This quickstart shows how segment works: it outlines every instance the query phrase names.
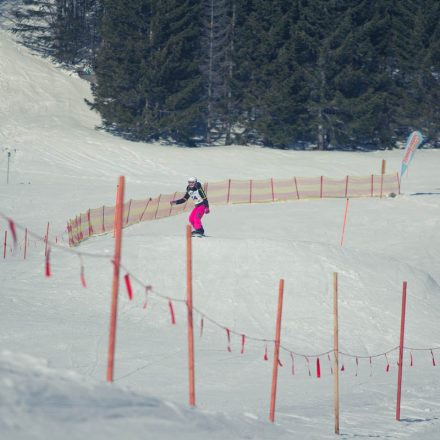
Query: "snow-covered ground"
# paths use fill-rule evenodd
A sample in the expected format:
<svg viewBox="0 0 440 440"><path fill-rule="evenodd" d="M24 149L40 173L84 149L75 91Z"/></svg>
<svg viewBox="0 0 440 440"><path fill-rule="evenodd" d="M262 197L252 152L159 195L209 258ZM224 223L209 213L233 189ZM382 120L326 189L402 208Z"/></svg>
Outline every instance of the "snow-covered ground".
<svg viewBox="0 0 440 440"><path fill-rule="evenodd" d="M200 314L196 312L196 409L188 407L186 311L181 301L173 301L177 324L171 326L168 302L156 294L183 300L185 296L185 215L124 228L122 262L130 273L154 288L144 309L145 293L134 281L134 299L130 302L121 283L114 384L105 383L114 238L110 235L92 238L75 250L104 257L82 256L87 288L80 284L81 259L76 254L51 248L51 278L44 277L44 245L32 238L25 261L21 245L0 260L0 439L114 439L118 438L185 439L333 439L332 379L328 356L320 356L322 378L315 378L315 358L310 356L310 377L305 356L326 352L332 348L332 275L339 272L340 320L340 351L366 358L341 357L345 370L341 375L341 434L346 437L437 439L440 431L439 366L433 367L430 351L411 350L414 365L410 368L410 350L405 351L401 423L395 420L397 373L395 350L386 358L382 354L398 345L402 281L408 281L406 346L416 348L440 347L440 173L440 151L419 149L402 184L402 195L396 198L350 199L344 246L340 246L345 199L305 200L285 203L213 207L203 221L210 238L194 240L194 305L205 315L203 333L200 338ZM366 175L380 172L381 160L386 158L388 172L400 170L402 150L366 153L282 151L241 146L189 149L166 145L127 142L94 128L101 122L83 100L90 97L88 83L17 46L7 32L0 30L0 212L43 237L50 221L50 239L66 240L66 220L90 208L114 204L117 176L126 175L126 198L139 199L182 190L191 174L205 181L241 178ZM285 279L281 358L275 424L268 422L273 344L254 339L274 339L279 278ZM240 354L242 333L247 336L244 353ZM225 328L232 330L230 353ZM6 179L8 151L10 155L9 185ZM1 240L8 223L0 221ZM435 361L440 364L440 350L434 350ZM19 243L23 243L23 231L18 229ZM269 361L262 360L267 345ZM288 349L294 353L295 372Z"/></svg>

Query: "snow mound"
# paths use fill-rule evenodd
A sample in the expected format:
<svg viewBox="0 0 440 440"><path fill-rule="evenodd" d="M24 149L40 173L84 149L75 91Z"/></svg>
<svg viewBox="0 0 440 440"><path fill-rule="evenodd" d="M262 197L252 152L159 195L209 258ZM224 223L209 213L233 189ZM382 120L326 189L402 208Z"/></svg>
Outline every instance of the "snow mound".
<svg viewBox="0 0 440 440"><path fill-rule="evenodd" d="M98 439L121 438L125 436L130 439L155 438L155 433L163 439L175 439L177 434L179 439L190 439L197 435L203 435L210 439L237 438L264 438L264 432L268 430L284 433L281 429L256 421L249 417L246 424L220 414L206 413L143 394L138 394L113 384L95 382L71 371L54 370L49 367L47 361L21 353L2 351L0 355L0 429L2 440L37 439L80 439L89 438Z"/></svg>

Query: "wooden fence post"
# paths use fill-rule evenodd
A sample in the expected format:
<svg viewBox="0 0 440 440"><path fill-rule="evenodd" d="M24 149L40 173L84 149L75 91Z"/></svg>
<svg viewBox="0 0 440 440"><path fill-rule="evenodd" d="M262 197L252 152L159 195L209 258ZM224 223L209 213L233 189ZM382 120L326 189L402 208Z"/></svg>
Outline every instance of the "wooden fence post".
<svg viewBox="0 0 440 440"><path fill-rule="evenodd" d="M275 406L276 400L277 382L278 370L281 329L282 311L283 299L284 283L284 279L281 279L279 283L278 308L277 312L276 331L274 352L273 365L272 385L271 392L271 396L270 411L269 420L274 423L275 415Z"/></svg>
<svg viewBox="0 0 440 440"><path fill-rule="evenodd" d="M161 193L158 198L158 202L155 214L155 217L154 217L156 220L158 212L160 204L161 198Z"/></svg>
<svg viewBox="0 0 440 440"><path fill-rule="evenodd" d="M383 185L384 175L386 171L386 161L384 160L382 160L381 171L381 183L380 194L380 198L382 198L383 194Z"/></svg>
<svg viewBox="0 0 440 440"><path fill-rule="evenodd" d="M170 203L170 207L169 216L171 216L172 212L173 205ZM176 197L177 193L178 192L175 192L172 200L174 201Z"/></svg>
<svg viewBox="0 0 440 440"><path fill-rule="evenodd" d="M128 211L126 220L125 224L128 225L129 221L130 212L131 208L132 200L131 198L129 201Z"/></svg>
<svg viewBox="0 0 440 440"><path fill-rule="evenodd" d="M87 212L88 228L88 232L89 238L93 233L93 229L91 225L91 219L90 210L89 208Z"/></svg>
<svg viewBox="0 0 440 440"><path fill-rule="evenodd" d="M342 248L345 233L345 229L347 217L348 207L349 202L349 198L346 199L346 204L344 218L343 224L341 237L341 241L340 244Z"/></svg>
<svg viewBox="0 0 440 440"><path fill-rule="evenodd" d="M45 239L45 257L47 256L48 242L49 226L49 221L47 224L47 227Z"/></svg>
<svg viewBox="0 0 440 440"><path fill-rule="evenodd" d="M120 268L122 233L122 222L123 212L124 194L125 180L124 176L120 176L118 182L117 197L115 211L115 247L113 265L114 268L113 273L112 294L111 313L110 321L109 344L107 370L107 382L113 382L114 364L116 333L118 296Z"/></svg>
<svg viewBox="0 0 440 440"><path fill-rule="evenodd" d="M400 339L399 350L398 373L397 400L396 407L396 420L400 421L401 401L402 372L403 370L403 355L404 339L405 325L406 303L407 283L406 281L403 282L402 299L401 318Z"/></svg>
<svg viewBox="0 0 440 440"><path fill-rule="evenodd" d="M145 207L139 219L139 222L141 222L144 215L147 209L149 204L152 199L150 198L149 198Z"/></svg>
<svg viewBox="0 0 440 440"><path fill-rule="evenodd" d="M189 402L190 406L195 406L195 377L194 354L193 318L192 286L192 243L191 226L187 224L186 229L187 255L187 302L188 324L188 354L189 376Z"/></svg>
<svg viewBox="0 0 440 440"><path fill-rule="evenodd" d="M298 188L297 181L296 177L294 177L294 180L296 191L298 201L300 198Z"/></svg>
<svg viewBox="0 0 440 440"><path fill-rule="evenodd" d="M249 203L252 203L252 187L253 185L252 186L252 182L253 184L252 179L250 179L250 190Z"/></svg>
<svg viewBox="0 0 440 440"><path fill-rule="evenodd" d="M27 228L25 228L25 232L24 249L24 259L26 259L27 249L27 239L28 241L27 235L28 237L28 232Z"/></svg>
<svg viewBox="0 0 440 440"><path fill-rule="evenodd" d="M84 237L84 235L82 229L82 214L80 214L79 217L79 223L80 237L80 241L82 241Z"/></svg>
<svg viewBox="0 0 440 440"><path fill-rule="evenodd" d="M334 369L333 367L334 384L333 389L334 393L334 406L335 428L335 434L339 434L339 362L338 358L339 354L338 315L338 275L335 271L333 274L333 312L334 326L333 330L334 350Z"/></svg>

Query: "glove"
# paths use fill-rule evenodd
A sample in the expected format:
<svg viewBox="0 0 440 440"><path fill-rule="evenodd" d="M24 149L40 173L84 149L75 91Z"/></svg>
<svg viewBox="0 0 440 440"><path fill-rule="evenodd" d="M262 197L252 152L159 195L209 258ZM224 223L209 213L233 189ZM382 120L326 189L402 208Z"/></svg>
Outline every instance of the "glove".
<svg viewBox="0 0 440 440"><path fill-rule="evenodd" d="M209 214L210 212L210 211L209 207L205 207L205 211L204 209L205 214Z"/></svg>

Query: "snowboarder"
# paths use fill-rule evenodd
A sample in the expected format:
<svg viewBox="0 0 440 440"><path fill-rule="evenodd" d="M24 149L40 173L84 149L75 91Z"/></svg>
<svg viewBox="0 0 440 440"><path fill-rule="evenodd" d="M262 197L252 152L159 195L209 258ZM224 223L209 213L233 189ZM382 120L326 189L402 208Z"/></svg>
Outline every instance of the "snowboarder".
<svg viewBox="0 0 440 440"><path fill-rule="evenodd" d="M195 206L191 213L189 217L189 221L193 228L192 235L195 236L204 236L204 229L202 225L201 220L204 214L209 214L209 203L204 190L200 182L194 177L190 177L188 180L188 184L185 195L181 198L177 200L170 201L171 205L184 203L190 198L195 202Z"/></svg>

